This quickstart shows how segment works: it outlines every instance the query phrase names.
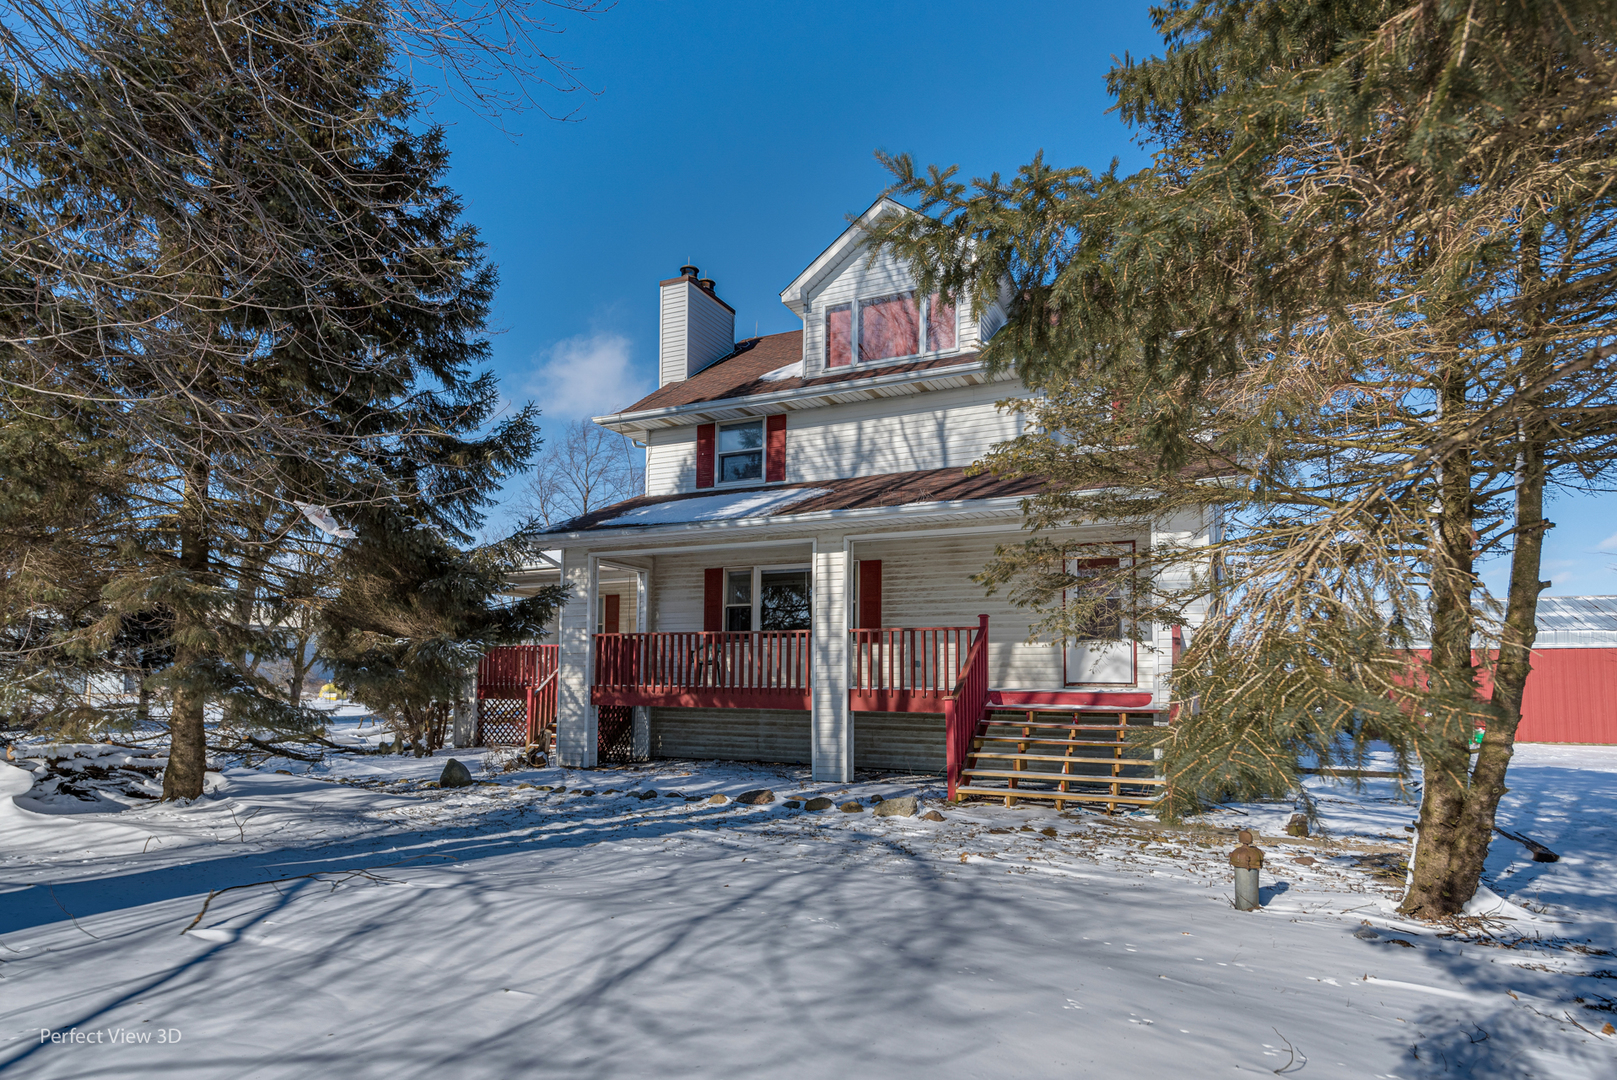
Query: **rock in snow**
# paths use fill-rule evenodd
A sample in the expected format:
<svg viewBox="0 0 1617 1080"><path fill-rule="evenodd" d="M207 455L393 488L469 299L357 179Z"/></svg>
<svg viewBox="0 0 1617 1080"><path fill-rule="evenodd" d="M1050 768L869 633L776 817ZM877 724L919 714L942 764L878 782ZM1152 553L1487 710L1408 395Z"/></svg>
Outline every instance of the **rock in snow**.
<svg viewBox="0 0 1617 1080"><path fill-rule="evenodd" d="M915 796L905 796L896 798L885 799L874 807L874 816L879 817L897 816L902 817L912 817L916 815L918 808L918 802Z"/></svg>
<svg viewBox="0 0 1617 1080"><path fill-rule="evenodd" d="M862 812L865 808L862 804L856 801L850 801L842 803L839 809L845 813L857 813Z"/></svg>
<svg viewBox="0 0 1617 1080"><path fill-rule="evenodd" d="M729 802L728 797L720 793L714 793L707 801L713 805L722 805Z"/></svg>
<svg viewBox="0 0 1617 1080"><path fill-rule="evenodd" d="M440 788L455 788L472 786L474 782L469 770L458 759L450 758L446 763L440 776L439 782Z"/></svg>
<svg viewBox="0 0 1617 1080"><path fill-rule="evenodd" d="M763 805L772 803L776 800L773 791L766 789L757 789L743 793L736 798L737 803L747 805Z"/></svg>
<svg viewBox="0 0 1617 1080"><path fill-rule="evenodd" d="M925 820L935 822L945 821L944 815L935 810L930 810L924 814L920 815L921 820Z"/></svg>
<svg viewBox="0 0 1617 1080"><path fill-rule="evenodd" d="M808 800L804 805L804 810L812 812L816 812L831 808L834 804L830 798L822 797L816 797Z"/></svg>

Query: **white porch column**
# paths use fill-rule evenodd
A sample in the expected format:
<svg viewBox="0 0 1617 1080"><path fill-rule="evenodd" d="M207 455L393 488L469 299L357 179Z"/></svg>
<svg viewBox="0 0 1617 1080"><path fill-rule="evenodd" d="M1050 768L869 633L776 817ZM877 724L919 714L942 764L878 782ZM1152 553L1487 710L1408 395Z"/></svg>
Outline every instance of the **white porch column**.
<svg viewBox="0 0 1617 1080"><path fill-rule="evenodd" d="M632 754L636 761L649 760L651 753L649 719L649 707L638 706L633 709ZM637 586L636 595L635 628L638 633L649 633L648 615L650 608L649 597L651 581L650 570L637 570L636 577Z"/></svg>
<svg viewBox="0 0 1617 1080"><path fill-rule="evenodd" d="M453 706L453 732L452 745L456 748L471 747L473 740L478 707L477 692L477 675L475 667L464 678Z"/></svg>
<svg viewBox="0 0 1617 1080"><path fill-rule="evenodd" d="M816 535L813 550L811 662L812 666L811 721L812 776L817 781L849 782L853 779L853 730L849 702L849 647L850 557L842 532Z"/></svg>
<svg viewBox="0 0 1617 1080"><path fill-rule="evenodd" d="M592 677L592 641L597 603L598 573L596 561L586 550L567 548L562 551L561 582L572 589L559 615L557 753L560 764L573 767L594 767L597 763L598 743L596 710L589 700Z"/></svg>

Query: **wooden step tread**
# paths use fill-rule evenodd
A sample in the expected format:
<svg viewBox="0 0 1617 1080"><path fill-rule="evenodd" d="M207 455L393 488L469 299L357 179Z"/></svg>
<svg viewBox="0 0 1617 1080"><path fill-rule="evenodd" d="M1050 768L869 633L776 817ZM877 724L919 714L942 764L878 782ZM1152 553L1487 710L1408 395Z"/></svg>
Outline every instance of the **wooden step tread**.
<svg viewBox="0 0 1617 1080"><path fill-rule="evenodd" d="M1011 797L1017 799L1044 799L1062 802L1087 802L1138 805L1148 805L1156 801L1155 796L1110 795L1102 793L1062 792L1053 790L992 788L969 786L958 786L955 793L960 796L979 796L993 798Z"/></svg>
<svg viewBox="0 0 1617 1080"><path fill-rule="evenodd" d="M1120 731L1143 730L1155 730L1159 725L1146 724L1130 725L1099 725L1044 723L1028 723L1024 721L996 720L986 720L982 722L983 727L1010 728L1049 729L1064 731L1084 731L1116 733Z"/></svg>
<svg viewBox="0 0 1617 1080"><path fill-rule="evenodd" d="M1051 746L1093 747L1103 749L1112 749L1121 747L1126 744L1119 740L1087 739L1066 739L1042 738L1034 736L1004 735L974 735L974 745L981 745L988 742L1001 743L1024 743Z"/></svg>
<svg viewBox="0 0 1617 1080"><path fill-rule="evenodd" d="M977 750L970 756L983 758L1081 764L1096 766L1122 765L1127 766L1154 766L1159 763L1153 759L1120 758L1112 757L1086 757L1075 755L1050 755L1015 752L1011 751L1001 752L997 751Z"/></svg>
<svg viewBox="0 0 1617 1080"><path fill-rule="evenodd" d="M961 774L977 778L994 778L1015 779L1021 781L1058 782L1116 784L1146 786L1161 786L1168 782L1163 778L1155 777L1107 776L1056 773L1050 772L966 769Z"/></svg>

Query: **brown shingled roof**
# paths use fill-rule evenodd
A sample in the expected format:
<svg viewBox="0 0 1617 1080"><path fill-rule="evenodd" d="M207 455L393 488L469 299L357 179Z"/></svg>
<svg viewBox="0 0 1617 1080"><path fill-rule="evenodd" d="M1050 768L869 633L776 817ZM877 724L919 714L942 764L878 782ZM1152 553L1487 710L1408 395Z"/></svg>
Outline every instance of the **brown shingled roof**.
<svg viewBox="0 0 1617 1080"><path fill-rule="evenodd" d="M795 390L857 379L971 363L977 359L978 353L965 353L876 367L862 365L842 369L807 380L800 377L763 381L761 376L802 360L802 330L748 339L738 343L731 354L714 362L686 380L667 384L621 412L638 412L765 393Z"/></svg>
<svg viewBox="0 0 1617 1080"><path fill-rule="evenodd" d="M614 524L612 518L645 507L713 496L752 492L812 489L823 493L766 512L771 516L925 503L976 500L1038 494L1045 481L1034 477L997 478L989 474L967 476L965 468L948 468L786 485L763 485L747 488L709 488L675 495L640 497L620 502L551 528L550 532L573 532L632 526L633 522Z"/></svg>

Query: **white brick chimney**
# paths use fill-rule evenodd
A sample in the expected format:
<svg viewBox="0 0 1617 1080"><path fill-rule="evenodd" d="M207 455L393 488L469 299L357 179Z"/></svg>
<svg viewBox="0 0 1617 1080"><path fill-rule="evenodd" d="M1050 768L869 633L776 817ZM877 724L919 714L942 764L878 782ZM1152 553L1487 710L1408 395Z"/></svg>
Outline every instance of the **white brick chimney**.
<svg viewBox="0 0 1617 1080"><path fill-rule="evenodd" d="M682 276L660 282L659 361L659 386L683 380L734 350L734 310L716 296L714 281L700 278L698 268L686 265L680 268Z"/></svg>

